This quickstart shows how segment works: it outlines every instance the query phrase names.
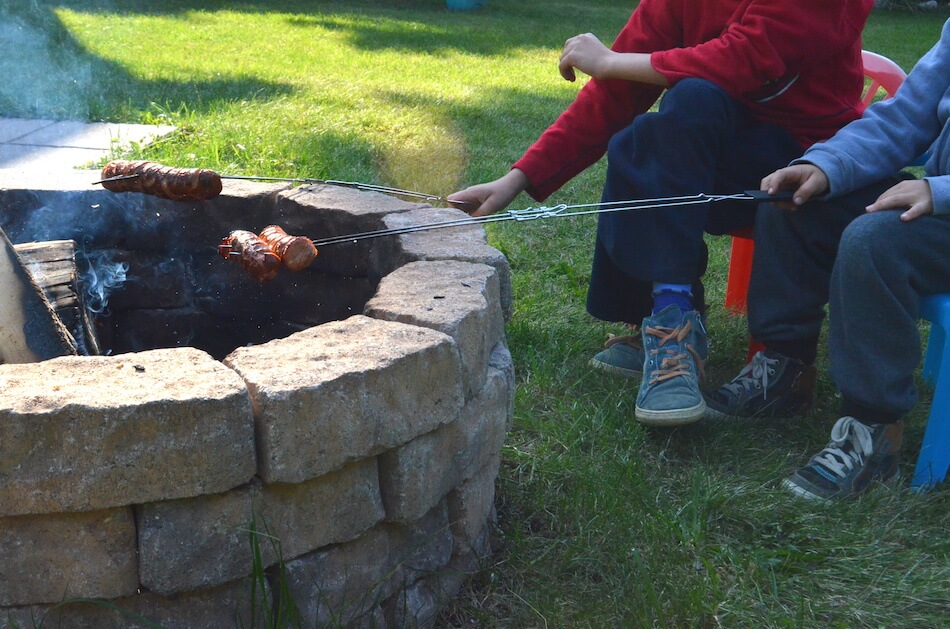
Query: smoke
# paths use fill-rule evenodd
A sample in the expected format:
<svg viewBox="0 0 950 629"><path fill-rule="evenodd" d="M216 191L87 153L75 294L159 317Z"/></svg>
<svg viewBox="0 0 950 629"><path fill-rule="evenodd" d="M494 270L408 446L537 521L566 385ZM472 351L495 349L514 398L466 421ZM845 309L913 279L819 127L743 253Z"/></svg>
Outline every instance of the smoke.
<svg viewBox="0 0 950 629"><path fill-rule="evenodd" d="M25 117L45 117L61 119L87 119L89 114L87 95L94 92L91 65L74 54L73 47L54 40L52 33L61 28L49 7L42 9L28 0L15 0L8 5L8 0L0 0L0 78L0 113Z"/></svg>
<svg viewBox="0 0 950 629"><path fill-rule="evenodd" d="M82 274L81 283L86 293L86 306L89 311L95 314L101 314L106 310L111 293L126 281L129 268L128 262L115 262L112 252L98 251L83 255L88 266Z"/></svg>
<svg viewBox="0 0 950 629"><path fill-rule="evenodd" d="M143 200L125 195L121 198L78 192L58 192L41 196L45 204L23 213L20 221L14 221L4 227L9 237L15 243L73 240L77 248L76 260L87 308L93 314L102 314L108 305L110 295L126 282L134 280L128 273L130 266L128 262L116 261L123 237L149 241L149 236L159 228L160 222L155 212L148 211ZM28 207L29 198L22 198L23 204Z"/></svg>

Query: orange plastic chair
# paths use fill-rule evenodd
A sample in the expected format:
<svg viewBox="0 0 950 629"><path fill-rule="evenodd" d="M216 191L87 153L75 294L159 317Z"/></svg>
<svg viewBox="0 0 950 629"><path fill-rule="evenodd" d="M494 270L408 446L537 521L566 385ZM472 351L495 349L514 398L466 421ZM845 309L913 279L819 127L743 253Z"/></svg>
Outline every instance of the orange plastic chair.
<svg viewBox="0 0 950 629"><path fill-rule="evenodd" d="M753 233L751 228L730 233L733 238L725 299L725 308L735 314L745 314L747 310L747 295L754 251ZM895 62L879 54L868 51L861 51L865 77L871 81L861 100L866 106L873 102L882 88L885 92L884 99L892 96L904 81L906 74ZM750 356L755 353L750 344Z"/></svg>

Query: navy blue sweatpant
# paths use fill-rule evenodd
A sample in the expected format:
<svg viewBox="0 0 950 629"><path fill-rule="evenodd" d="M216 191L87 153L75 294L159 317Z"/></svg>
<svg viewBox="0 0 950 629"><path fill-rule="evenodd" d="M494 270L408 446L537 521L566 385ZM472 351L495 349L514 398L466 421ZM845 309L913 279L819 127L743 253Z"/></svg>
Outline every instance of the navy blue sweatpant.
<svg viewBox="0 0 950 629"><path fill-rule="evenodd" d="M918 397L913 374L921 359L921 340L917 331L921 295L950 292L950 216L924 216L909 222L900 221L898 211L882 211L861 216L845 230L832 276L829 326L831 375L843 398L842 413L874 423L894 422L915 406Z"/></svg>
<svg viewBox="0 0 950 629"><path fill-rule="evenodd" d="M831 201L809 203L792 213L763 205L756 226L756 249L749 291L749 331L770 349L787 345L816 346L824 315L824 304L829 303L829 341L832 378L843 396L842 413L872 423L892 423L914 406L918 397L912 374L922 358L917 324L921 295L950 291L950 216L925 216L909 222L900 221L900 211L865 213L864 208L907 174L899 176Z"/></svg>
<svg viewBox="0 0 950 629"><path fill-rule="evenodd" d="M661 101L658 112L639 115L630 126L614 135L609 145L607 175L602 202L711 193L730 194L758 188L761 178L799 156L803 150L785 129L753 120L746 109L715 84L699 79L684 79L667 91ZM756 206L748 202L719 202L673 208L600 214L587 307L590 314L603 320L638 323L652 311L652 282L693 284L696 307L703 307L701 279L706 267L707 254L703 233L722 234L753 224Z"/></svg>

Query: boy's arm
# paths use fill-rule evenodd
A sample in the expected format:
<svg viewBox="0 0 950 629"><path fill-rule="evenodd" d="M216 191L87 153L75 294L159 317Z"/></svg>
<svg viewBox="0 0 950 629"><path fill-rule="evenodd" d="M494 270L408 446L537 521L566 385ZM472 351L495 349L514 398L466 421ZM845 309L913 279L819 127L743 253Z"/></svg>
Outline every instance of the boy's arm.
<svg viewBox="0 0 950 629"><path fill-rule="evenodd" d="M525 173L530 181L527 192L538 201L542 201L576 175L599 160L605 154L610 137L630 123L635 116L648 110L663 91L661 86L622 80L607 80L591 79L581 90L574 101L513 166ZM682 46L681 16L681 2L670 2L663 0L642 0L610 49L621 52L647 52Z"/></svg>
<svg viewBox="0 0 950 629"><path fill-rule="evenodd" d="M826 142L816 144L801 158L817 165L829 176L831 197L844 194L890 175L904 167L929 148L942 132L947 135L937 109L950 86L950 19L944 26L942 38L917 64L894 96L871 106L862 118L851 123ZM928 179L933 195L935 213L950 213L950 181L946 175L939 176L928 163Z"/></svg>

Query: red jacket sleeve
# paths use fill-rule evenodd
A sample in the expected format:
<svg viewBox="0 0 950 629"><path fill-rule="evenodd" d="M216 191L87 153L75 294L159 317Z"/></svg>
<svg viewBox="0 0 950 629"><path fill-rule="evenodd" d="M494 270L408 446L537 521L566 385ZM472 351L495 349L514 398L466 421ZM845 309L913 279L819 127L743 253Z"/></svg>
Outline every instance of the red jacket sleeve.
<svg viewBox="0 0 950 629"><path fill-rule="evenodd" d="M575 100L553 125L547 129L535 143L513 167L523 171L531 182L527 192L538 201L542 201L576 175L600 159L606 151L610 138L630 123L635 116L648 110L663 91L661 87L628 81L591 79L579 93ZM643 0L613 44L612 49L619 52L648 52L682 45L681 20L679 14L681 3L662 0Z"/></svg>

